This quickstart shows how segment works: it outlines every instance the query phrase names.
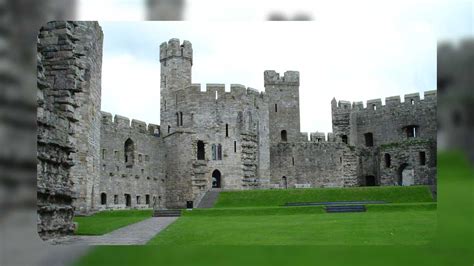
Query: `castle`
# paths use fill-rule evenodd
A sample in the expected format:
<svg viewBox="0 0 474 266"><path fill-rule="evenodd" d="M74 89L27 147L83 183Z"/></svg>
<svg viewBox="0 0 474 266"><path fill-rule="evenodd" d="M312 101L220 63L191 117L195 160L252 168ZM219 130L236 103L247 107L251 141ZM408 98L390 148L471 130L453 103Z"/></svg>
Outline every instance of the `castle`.
<svg viewBox="0 0 474 266"><path fill-rule="evenodd" d="M51 22L41 29L38 41L38 88L39 92L38 127L38 201L40 217L49 217L39 221L41 231L48 235L51 220L72 216L74 212L81 214L107 209L138 208L184 208L189 200L197 206L206 192L215 187L228 190L327 187L379 186L436 184L436 91L425 92L422 100L418 94L405 95L403 103L399 96L386 98L384 106L381 99L369 100L365 105L361 102L331 101L333 133L300 133L299 86L299 72L288 71L281 75L273 71L264 71L264 92L233 83L227 92L224 84L208 84L204 86L192 83L193 50L191 42L172 39L160 45L161 82L160 125L150 124L101 111L101 66L103 34L97 22ZM62 211L51 213L47 207L53 198ZM50 171L52 164L60 168L60 179L56 171ZM59 164L51 161L52 149L58 160ZM66 226L64 232L72 230Z"/></svg>

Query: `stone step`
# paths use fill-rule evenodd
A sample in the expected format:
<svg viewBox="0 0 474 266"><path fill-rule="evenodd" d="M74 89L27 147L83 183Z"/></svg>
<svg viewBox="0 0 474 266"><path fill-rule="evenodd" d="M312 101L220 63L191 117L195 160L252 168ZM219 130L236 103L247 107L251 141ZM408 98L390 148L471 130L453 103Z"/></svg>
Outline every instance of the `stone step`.
<svg viewBox="0 0 474 266"><path fill-rule="evenodd" d="M218 196L219 196L220 190L218 189L212 189L208 191L201 200L197 208L212 208L217 200Z"/></svg>
<svg viewBox="0 0 474 266"><path fill-rule="evenodd" d="M340 205L338 206L326 206L325 208L326 212L331 213L353 212L366 212L366 207L363 205Z"/></svg>

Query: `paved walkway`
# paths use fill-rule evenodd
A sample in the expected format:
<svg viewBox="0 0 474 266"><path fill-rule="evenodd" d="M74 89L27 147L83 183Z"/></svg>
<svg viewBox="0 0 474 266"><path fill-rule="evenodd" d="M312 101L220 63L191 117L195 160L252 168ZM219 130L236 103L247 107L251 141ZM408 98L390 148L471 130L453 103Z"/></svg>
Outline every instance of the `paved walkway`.
<svg viewBox="0 0 474 266"><path fill-rule="evenodd" d="M137 223L124 227L100 236L70 236L54 241L55 244L70 245L144 245L162 230L179 218L180 217L153 217Z"/></svg>

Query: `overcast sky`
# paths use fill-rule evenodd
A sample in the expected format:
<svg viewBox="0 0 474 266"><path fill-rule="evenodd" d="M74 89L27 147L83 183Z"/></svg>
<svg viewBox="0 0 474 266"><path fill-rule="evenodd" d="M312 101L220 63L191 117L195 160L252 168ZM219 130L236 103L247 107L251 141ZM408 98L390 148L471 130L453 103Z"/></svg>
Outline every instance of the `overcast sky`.
<svg viewBox="0 0 474 266"><path fill-rule="evenodd" d="M191 41L194 49L193 83L226 83L228 88L231 83L237 83L263 91L263 70L275 70L281 73L287 70L300 70L300 102L301 128L303 132L331 132L331 118L330 101L334 97L339 100L359 101L431 90L436 88L436 41L440 39L454 39L472 34L472 6L463 4L453 5L444 4L417 6L409 4L401 5L379 4L346 6L342 9L338 4L311 6L313 22L263 22L263 7L245 13L242 20L255 22L236 22L239 12L230 11L228 6L205 6L212 0L200 0L201 5L187 4L186 15L194 22L113 22L99 21L105 34L102 85L102 110L152 123L159 123L159 87L160 81L159 44L172 38ZM130 1L121 1L130 11L129 20L139 19L140 14ZM227 17L233 22L223 22L225 12L235 15ZM82 19L98 19L92 13L87 16L82 15ZM299 10L286 9L284 14L291 15ZM221 20L221 22L205 22L205 20ZM278 10L278 0L273 7ZM205 12L210 15L203 19Z"/></svg>

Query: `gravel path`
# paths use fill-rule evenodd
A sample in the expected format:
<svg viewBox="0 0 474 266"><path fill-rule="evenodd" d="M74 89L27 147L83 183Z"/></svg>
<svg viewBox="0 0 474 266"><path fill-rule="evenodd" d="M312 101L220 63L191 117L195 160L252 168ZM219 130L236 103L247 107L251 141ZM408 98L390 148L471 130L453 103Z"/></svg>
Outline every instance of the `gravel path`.
<svg viewBox="0 0 474 266"><path fill-rule="evenodd" d="M162 230L175 221L178 217L154 217L143 221L124 227L100 236L70 236L54 241L55 244L70 245L144 245Z"/></svg>

